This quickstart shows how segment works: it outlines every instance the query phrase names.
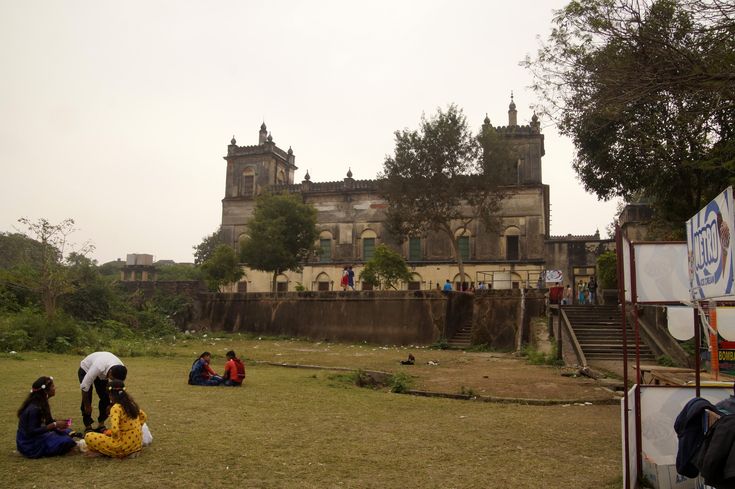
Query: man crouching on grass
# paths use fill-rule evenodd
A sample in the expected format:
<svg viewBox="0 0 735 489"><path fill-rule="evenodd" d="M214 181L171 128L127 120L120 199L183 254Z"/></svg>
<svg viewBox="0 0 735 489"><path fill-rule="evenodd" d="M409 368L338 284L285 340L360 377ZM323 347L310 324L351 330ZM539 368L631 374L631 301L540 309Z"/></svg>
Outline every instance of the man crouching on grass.
<svg viewBox="0 0 735 489"><path fill-rule="evenodd" d="M99 399L98 407L99 411L98 420L98 426L95 431L102 432L106 429L104 423L108 416L110 404L108 389L108 380L114 379L124 381L127 375L127 369L119 358L109 352L96 352L87 356L81 361L78 373L82 395L81 409L85 431L92 431L92 385Z"/></svg>

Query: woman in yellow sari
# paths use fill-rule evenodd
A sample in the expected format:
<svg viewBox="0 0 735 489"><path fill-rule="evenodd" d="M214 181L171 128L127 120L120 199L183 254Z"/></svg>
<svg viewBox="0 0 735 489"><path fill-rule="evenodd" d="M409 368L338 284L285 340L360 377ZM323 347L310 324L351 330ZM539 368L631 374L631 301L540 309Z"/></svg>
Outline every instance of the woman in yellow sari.
<svg viewBox="0 0 735 489"><path fill-rule="evenodd" d="M117 380L111 380L108 385L110 400L113 405L110 411L111 428L103 433L88 432L85 436L85 442L90 453L99 453L111 457L122 458L138 452L142 449L142 426L148 417L127 392L123 381Z"/></svg>

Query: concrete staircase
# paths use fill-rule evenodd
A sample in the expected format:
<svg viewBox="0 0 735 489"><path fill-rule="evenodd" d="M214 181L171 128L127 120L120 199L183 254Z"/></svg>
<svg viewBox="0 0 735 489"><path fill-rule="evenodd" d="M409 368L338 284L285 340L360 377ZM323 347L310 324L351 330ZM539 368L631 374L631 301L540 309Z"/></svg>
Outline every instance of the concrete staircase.
<svg viewBox="0 0 735 489"><path fill-rule="evenodd" d="M461 349L465 349L471 346L471 331L472 325L471 321L468 323L463 324L461 328L455 332L452 338L449 339L447 343L449 344L450 348Z"/></svg>
<svg viewBox="0 0 735 489"><path fill-rule="evenodd" d="M617 306L599 306L585 305L573 306L563 306L562 309L568 320L584 355L588 361L593 360L623 360L623 345L621 312ZM627 324L627 349L629 361L635 361L635 338L632 324ZM655 361L655 355L647 344L641 338L640 351L641 362L651 363Z"/></svg>

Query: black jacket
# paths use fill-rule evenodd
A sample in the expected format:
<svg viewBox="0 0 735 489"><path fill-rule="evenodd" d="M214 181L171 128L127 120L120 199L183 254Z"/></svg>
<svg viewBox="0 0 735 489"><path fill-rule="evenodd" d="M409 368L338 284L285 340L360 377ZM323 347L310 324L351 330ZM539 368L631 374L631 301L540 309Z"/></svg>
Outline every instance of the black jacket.
<svg viewBox="0 0 735 489"><path fill-rule="evenodd" d="M678 439L678 448L676 460L676 468L678 473L689 478L695 478L699 475L699 470L693 462L694 457L704 441L705 435L706 418L703 415L706 410L717 411L714 405L708 400L701 398L692 398L684 407L675 420L674 426Z"/></svg>
<svg viewBox="0 0 735 489"><path fill-rule="evenodd" d="M728 415L719 419L711 426L697 455L694 462L699 468L701 474L704 478L706 484L711 485L719 489L730 489L735 487L735 415Z"/></svg>

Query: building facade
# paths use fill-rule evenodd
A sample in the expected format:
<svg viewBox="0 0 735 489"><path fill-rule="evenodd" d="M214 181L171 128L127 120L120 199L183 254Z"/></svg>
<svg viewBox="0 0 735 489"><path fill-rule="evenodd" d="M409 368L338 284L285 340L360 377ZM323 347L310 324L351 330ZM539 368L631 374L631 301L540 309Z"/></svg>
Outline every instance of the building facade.
<svg viewBox="0 0 735 489"><path fill-rule="evenodd" d="M357 290L368 288L358 280L364 263L371 258L376 246L384 243L402 254L412 271L414 279L401 285L402 289L422 290L440 287L447 279L459 288L459 272L451 243L446 236L429 230L418 236L409 237L401 244L392 243L383 225L387 203L379 194L377 180L355 180L349 170L341 181L312 182L308 171L301 183L294 183L295 157L290 147L286 152L278 147L262 123L257 146L238 146L234 137L228 147L225 197L222 201L222 232L227 242L235 247L247 236L247 221L252 216L256 197L264 191L297 194L316 209L319 235L318 250L305 264L302 271L282 273L277 279L279 291L310 290L339 290L343 268L353 266ZM514 168L503 169L505 198L496 216L498 225L490 229L478 220L463 228L458 222L455 229L469 282L465 287L516 288L537 285L547 262L549 243L555 241L550 236L549 186L542 183L542 158L544 154L544 137L535 113L528 125L518 125L516 106L512 99L508 111L508 125L495 127L496 131L512 143L517 158ZM270 290L272 277L267 273L247 269L247 275L232 291L262 292ZM575 266L589 266L588 262L575 264L562 260L553 260L567 264L570 273ZM491 124L487 116L483 124Z"/></svg>

